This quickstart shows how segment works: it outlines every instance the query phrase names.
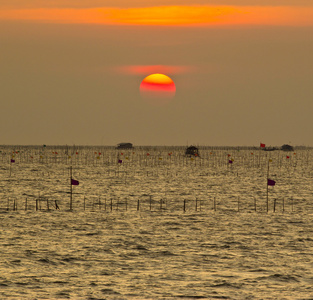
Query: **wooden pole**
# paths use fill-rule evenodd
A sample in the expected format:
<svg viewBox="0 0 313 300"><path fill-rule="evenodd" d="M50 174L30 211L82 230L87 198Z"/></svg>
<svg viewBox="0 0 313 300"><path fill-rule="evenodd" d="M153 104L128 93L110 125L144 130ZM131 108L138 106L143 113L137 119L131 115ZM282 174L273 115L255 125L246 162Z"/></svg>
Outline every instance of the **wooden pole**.
<svg viewBox="0 0 313 300"><path fill-rule="evenodd" d="M27 211L27 199L26 197L25 204L25 211Z"/></svg>
<svg viewBox="0 0 313 300"><path fill-rule="evenodd" d="M270 160L268 160L267 176L266 185L267 186L266 195L267 203L266 201L267 208L267 212L269 211L269 207L268 194L268 186L269 172L269 164Z"/></svg>
<svg viewBox="0 0 313 300"><path fill-rule="evenodd" d="M186 212L186 199L184 199L183 211Z"/></svg>
<svg viewBox="0 0 313 300"><path fill-rule="evenodd" d="M276 212L276 199L274 199L274 202L273 211Z"/></svg>
<svg viewBox="0 0 313 300"><path fill-rule="evenodd" d="M140 200L138 198L137 203L137 211L139 211L140 207Z"/></svg>
<svg viewBox="0 0 313 300"><path fill-rule="evenodd" d="M240 199L238 195L237 201L238 203L237 202L238 206L238 213L240 210Z"/></svg>
<svg viewBox="0 0 313 300"><path fill-rule="evenodd" d="M72 185L72 166L70 166L70 210L72 210L72 194L73 190Z"/></svg>

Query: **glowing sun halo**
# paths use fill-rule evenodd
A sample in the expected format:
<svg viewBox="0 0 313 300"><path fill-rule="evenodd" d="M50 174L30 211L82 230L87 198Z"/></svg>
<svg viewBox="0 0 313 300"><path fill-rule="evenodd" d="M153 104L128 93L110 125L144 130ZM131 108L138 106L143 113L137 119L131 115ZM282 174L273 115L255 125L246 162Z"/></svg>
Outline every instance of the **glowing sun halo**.
<svg viewBox="0 0 313 300"><path fill-rule="evenodd" d="M175 96L176 88L175 84L171 78L166 75L157 73L156 74L152 74L144 78L140 85L140 92L143 98L148 99L159 100L162 102L167 102L167 100L171 99Z"/></svg>

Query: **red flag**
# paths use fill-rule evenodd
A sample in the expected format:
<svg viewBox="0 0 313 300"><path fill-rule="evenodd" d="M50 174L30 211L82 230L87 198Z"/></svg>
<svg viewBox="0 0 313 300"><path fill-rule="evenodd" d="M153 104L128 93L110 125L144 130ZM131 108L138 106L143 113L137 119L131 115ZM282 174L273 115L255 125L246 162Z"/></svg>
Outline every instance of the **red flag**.
<svg viewBox="0 0 313 300"><path fill-rule="evenodd" d="M287 159L291 158L289 157L291 156L286 156Z"/></svg>
<svg viewBox="0 0 313 300"><path fill-rule="evenodd" d="M79 185L79 181L77 180L71 179L71 185Z"/></svg>
<svg viewBox="0 0 313 300"><path fill-rule="evenodd" d="M274 180L268 179L268 185L271 186L275 186L275 182L276 183Z"/></svg>
<svg viewBox="0 0 313 300"><path fill-rule="evenodd" d="M263 148L265 148L265 144L261 143L260 142L260 147Z"/></svg>

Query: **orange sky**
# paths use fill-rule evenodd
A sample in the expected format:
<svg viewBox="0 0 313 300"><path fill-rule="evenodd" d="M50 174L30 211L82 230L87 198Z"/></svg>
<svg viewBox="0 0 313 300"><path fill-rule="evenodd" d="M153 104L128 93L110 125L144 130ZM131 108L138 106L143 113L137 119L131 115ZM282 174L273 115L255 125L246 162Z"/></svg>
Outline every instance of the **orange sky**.
<svg viewBox="0 0 313 300"><path fill-rule="evenodd" d="M248 24L257 25L281 25L304 26L309 26L313 25L313 7L278 6L274 7L270 6L204 6L166 6L152 7L130 8L113 8L65 9L51 9L47 8L31 9L5 9L0 11L0 20L22 20L59 23L107 24L113 24L117 25L121 24L142 25L200 25L204 26L217 25L231 25L235 24L242 25Z"/></svg>

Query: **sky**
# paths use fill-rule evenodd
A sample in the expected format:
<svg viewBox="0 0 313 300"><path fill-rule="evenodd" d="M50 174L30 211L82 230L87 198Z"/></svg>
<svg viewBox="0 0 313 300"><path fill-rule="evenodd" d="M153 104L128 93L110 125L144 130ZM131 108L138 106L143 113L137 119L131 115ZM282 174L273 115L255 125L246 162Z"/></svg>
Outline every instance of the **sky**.
<svg viewBox="0 0 313 300"><path fill-rule="evenodd" d="M130 142L136 145L260 146L260 141L268 146L279 146L285 144L313 146L313 0L200 0L196 1L186 0L102 0L44 0L0 0L0 88L1 94L0 145L115 145L121 142ZM170 77L176 85L175 96L166 100L156 97L152 100L144 97L140 90L142 80L153 73L161 73Z"/></svg>

